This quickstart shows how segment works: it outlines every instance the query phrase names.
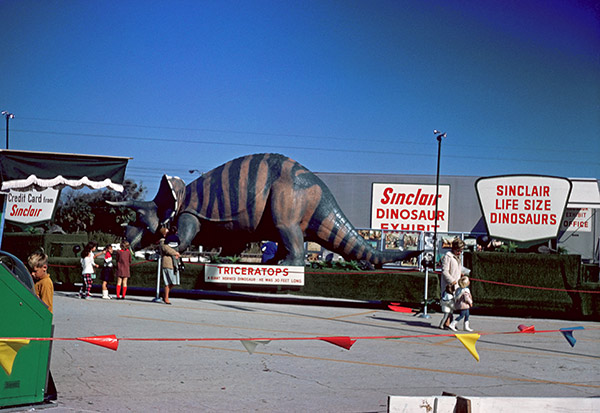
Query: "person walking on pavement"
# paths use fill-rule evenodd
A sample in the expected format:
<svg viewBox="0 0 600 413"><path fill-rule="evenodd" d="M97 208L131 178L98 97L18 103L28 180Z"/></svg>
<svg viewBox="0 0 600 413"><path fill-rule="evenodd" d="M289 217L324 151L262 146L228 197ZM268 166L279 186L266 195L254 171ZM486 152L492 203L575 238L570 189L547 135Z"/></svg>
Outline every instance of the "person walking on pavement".
<svg viewBox="0 0 600 413"><path fill-rule="evenodd" d="M451 251L449 251L442 257L442 266L441 289L443 295L447 290L456 291L456 286L462 274L467 274L471 271L462 266L461 255L465 246L464 241L459 238L455 238L452 242L451 247ZM448 317L443 317L442 321L439 326L440 329L449 328L454 331L456 331L452 326L453 316L451 312Z"/></svg>
<svg viewBox="0 0 600 413"><path fill-rule="evenodd" d="M470 327L469 319L470 315L470 309L473 304L472 296L469 288L470 282L469 278L463 275L458 282L459 288L456 292L455 297L455 309L460 311L460 315L456 319L455 321L452 321L449 327L451 330L455 330L457 324L460 320L464 318L464 330L470 332L474 331Z"/></svg>
<svg viewBox="0 0 600 413"><path fill-rule="evenodd" d="M81 253L82 276L83 282L79 292L80 298L85 299L92 298L91 293L92 281L95 277L95 267L99 266L93 261L101 253L94 254L94 250L95 252L98 244L94 241L90 241L84 248Z"/></svg>

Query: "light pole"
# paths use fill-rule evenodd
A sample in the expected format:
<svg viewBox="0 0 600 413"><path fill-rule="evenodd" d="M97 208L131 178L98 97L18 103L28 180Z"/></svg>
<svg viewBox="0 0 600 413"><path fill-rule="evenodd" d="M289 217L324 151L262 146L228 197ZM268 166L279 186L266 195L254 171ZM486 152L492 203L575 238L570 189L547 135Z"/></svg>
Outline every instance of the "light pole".
<svg viewBox="0 0 600 413"><path fill-rule="evenodd" d="M446 138L446 133L435 130L433 132L438 142L437 166L436 179L436 185L435 208L434 228L433 247L433 264L432 268L435 269L436 256L437 252L437 239L438 217L439 189L440 166L441 150L441 143L443 138Z"/></svg>
<svg viewBox="0 0 600 413"><path fill-rule="evenodd" d="M0 113L5 116L6 120L6 149L9 149L9 119L13 119L15 116L14 114L7 111L3 111Z"/></svg>
<svg viewBox="0 0 600 413"><path fill-rule="evenodd" d="M441 144L442 138L446 138L446 133L443 133L437 130L433 130L438 142L437 170L436 177L436 185L435 208L434 228L433 245L433 258L430 263L427 259L424 265L425 269L424 301L423 311L421 312L420 317L428 319L432 317L427 313L428 299L428 290L429 268L435 271L435 266L437 250L437 234L438 212L439 184L440 166Z"/></svg>

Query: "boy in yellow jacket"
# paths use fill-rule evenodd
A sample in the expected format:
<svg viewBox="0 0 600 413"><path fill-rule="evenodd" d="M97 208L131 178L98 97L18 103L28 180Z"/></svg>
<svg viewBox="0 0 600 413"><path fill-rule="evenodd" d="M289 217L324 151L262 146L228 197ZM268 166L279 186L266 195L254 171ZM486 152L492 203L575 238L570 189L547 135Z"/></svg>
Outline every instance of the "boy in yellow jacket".
<svg viewBox="0 0 600 413"><path fill-rule="evenodd" d="M47 305L50 312L53 313L53 300L54 288L52 280L47 272L48 266L48 256L43 253L33 253L28 258L28 264L33 278L35 282L34 289L38 297Z"/></svg>

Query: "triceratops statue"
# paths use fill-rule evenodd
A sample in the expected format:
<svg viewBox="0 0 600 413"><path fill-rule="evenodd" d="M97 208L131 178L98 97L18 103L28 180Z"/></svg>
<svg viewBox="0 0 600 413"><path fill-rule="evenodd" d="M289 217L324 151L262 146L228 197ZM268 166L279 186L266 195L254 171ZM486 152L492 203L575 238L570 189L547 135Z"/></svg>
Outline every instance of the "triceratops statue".
<svg viewBox="0 0 600 413"><path fill-rule="evenodd" d="M349 260L366 260L378 268L385 263L403 260L420 255L421 251L378 251L363 239L344 215L331 192L321 179L294 160L279 154L254 154L234 159L206 173L186 186L180 178L163 176L157 195L151 202L129 201L110 204L130 207L137 211L137 220L126 228L126 237L135 250L156 240L156 234L160 226L172 221L177 225L180 241L179 250L183 251L193 242L207 248L222 247L222 255L231 255L242 252L248 242L264 240L278 241L279 246L276 258L281 260L280 265L304 265L304 241L313 241Z"/></svg>

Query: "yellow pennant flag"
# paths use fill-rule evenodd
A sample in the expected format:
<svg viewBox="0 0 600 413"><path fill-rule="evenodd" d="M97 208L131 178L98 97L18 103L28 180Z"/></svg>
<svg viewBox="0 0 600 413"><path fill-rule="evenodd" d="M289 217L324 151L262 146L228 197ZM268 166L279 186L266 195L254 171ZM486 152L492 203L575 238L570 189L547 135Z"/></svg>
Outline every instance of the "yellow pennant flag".
<svg viewBox="0 0 600 413"><path fill-rule="evenodd" d="M480 358L477 352L475 345L476 341L480 338L480 334L454 334L461 342L476 360L479 362Z"/></svg>
<svg viewBox="0 0 600 413"><path fill-rule="evenodd" d="M29 344L30 340L8 339L0 340L0 363L7 374L7 375L11 375L14 361L17 354L20 349L25 345Z"/></svg>

